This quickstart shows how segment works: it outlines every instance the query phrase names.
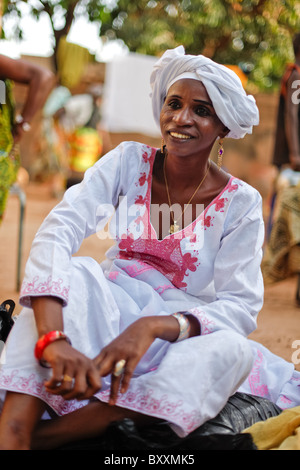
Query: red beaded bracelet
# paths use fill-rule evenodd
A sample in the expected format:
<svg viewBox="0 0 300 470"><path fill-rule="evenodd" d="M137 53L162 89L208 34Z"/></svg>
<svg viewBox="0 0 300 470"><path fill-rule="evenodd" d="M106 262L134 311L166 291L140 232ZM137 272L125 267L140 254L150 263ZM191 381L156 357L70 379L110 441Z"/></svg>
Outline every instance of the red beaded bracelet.
<svg viewBox="0 0 300 470"><path fill-rule="evenodd" d="M35 346L34 354L36 358L43 367L49 367L49 364L45 361L42 358L44 350L47 346L55 341L62 339L66 340L70 345L71 343L69 339L66 335L66 334L61 331L56 330L48 333L42 336L37 342Z"/></svg>

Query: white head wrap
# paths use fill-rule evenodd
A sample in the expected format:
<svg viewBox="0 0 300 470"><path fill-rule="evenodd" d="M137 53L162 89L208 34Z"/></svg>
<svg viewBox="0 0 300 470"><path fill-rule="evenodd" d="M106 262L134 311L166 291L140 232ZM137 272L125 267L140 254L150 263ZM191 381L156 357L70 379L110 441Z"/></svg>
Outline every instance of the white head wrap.
<svg viewBox="0 0 300 470"><path fill-rule="evenodd" d="M253 125L259 124L259 112L254 97L246 94L238 75L226 66L221 65L202 55L186 55L182 45L172 50L167 50L154 66L150 81L152 89L152 107L155 121L159 126L160 118L160 113L169 87L176 81L181 78L192 78L200 80L204 85L211 100L216 113L220 120L229 130L227 137L238 139L244 137L247 133L251 134Z"/></svg>

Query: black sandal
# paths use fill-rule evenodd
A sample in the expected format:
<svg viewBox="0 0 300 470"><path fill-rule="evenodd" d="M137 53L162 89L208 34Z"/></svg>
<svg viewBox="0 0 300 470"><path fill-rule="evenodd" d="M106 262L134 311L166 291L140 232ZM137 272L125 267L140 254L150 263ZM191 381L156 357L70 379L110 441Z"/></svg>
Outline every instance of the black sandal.
<svg viewBox="0 0 300 470"><path fill-rule="evenodd" d="M10 331L14 324L14 319L13 321L12 316L15 306L15 302L12 300L5 300L0 306L0 341L1 341L5 342L7 338Z"/></svg>

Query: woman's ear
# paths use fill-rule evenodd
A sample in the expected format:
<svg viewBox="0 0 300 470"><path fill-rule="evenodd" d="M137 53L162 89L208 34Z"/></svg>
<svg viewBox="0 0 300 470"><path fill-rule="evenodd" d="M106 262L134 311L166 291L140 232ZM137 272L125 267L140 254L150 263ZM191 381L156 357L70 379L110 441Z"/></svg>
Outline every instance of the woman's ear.
<svg viewBox="0 0 300 470"><path fill-rule="evenodd" d="M229 132L230 132L228 128L226 127L224 127L222 131L219 136L221 139L226 137Z"/></svg>

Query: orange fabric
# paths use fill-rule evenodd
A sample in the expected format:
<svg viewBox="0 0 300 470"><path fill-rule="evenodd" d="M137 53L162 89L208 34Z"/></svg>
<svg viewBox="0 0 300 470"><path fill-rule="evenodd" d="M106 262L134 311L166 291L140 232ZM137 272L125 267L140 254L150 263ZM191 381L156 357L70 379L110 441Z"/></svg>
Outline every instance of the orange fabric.
<svg viewBox="0 0 300 470"><path fill-rule="evenodd" d="M97 130L90 128L80 128L70 135L68 140L69 146L69 164L70 168L74 171L80 172L84 172L93 165L101 157L103 145L102 140Z"/></svg>

